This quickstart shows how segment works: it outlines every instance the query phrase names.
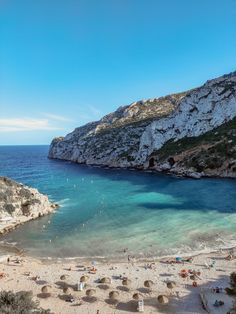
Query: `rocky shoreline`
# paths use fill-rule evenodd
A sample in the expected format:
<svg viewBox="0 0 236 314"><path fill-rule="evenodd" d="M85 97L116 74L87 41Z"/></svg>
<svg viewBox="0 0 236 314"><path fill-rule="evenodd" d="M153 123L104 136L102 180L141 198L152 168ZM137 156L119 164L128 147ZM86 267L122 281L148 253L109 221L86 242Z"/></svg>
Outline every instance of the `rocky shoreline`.
<svg viewBox="0 0 236 314"><path fill-rule="evenodd" d="M6 177L0 177L0 234L4 234L12 230L28 221L53 213L60 206L55 203L51 203L46 195L41 194L38 190L24 185L17 182Z"/></svg>

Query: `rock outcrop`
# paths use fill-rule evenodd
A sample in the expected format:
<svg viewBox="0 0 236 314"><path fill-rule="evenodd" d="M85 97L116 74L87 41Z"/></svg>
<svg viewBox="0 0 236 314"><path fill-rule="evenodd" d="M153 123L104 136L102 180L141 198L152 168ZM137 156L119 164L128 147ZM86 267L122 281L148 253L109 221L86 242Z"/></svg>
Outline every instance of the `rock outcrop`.
<svg viewBox="0 0 236 314"><path fill-rule="evenodd" d="M175 142L171 140L162 146L162 148L152 153L149 163L152 162L152 169L182 176L188 176L194 178L199 178L203 176L215 176L236 178L236 117L230 121L223 124L219 127L205 133L197 137L186 137Z"/></svg>
<svg viewBox="0 0 236 314"><path fill-rule="evenodd" d="M170 95L165 97L139 101L127 106L121 107L113 113L107 115L99 121L90 123L84 126L77 128L71 133L64 137L57 138L52 141L49 152L49 158L69 160L79 163L102 165L112 167L132 167L140 169L147 169L149 168L160 171L170 171L174 165L175 161L169 164L168 159L160 161L158 151L164 148L167 143L173 143L185 138L196 138L232 120L236 115L236 71L227 75L206 82L203 86L183 93ZM192 176L197 177L204 175L205 168L203 166L201 173L192 167L189 171ZM181 167L188 167L185 162ZM230 176L228 172L223 175ZM178 174L178 167L175 166ZM185 175L188 173L184 170ZM179 172L183 175L183 171Z"/></svg>
<svg viewBox="0 0 236 314"><path fill-rule="evenodd" d="M37 189L31 188L5 177L0 177L0 233L4 233L14 228L18 225L30 220L43 216L50 213L54 212L58 205L54 204L49 201L47 196L39 193Z"/></svg>

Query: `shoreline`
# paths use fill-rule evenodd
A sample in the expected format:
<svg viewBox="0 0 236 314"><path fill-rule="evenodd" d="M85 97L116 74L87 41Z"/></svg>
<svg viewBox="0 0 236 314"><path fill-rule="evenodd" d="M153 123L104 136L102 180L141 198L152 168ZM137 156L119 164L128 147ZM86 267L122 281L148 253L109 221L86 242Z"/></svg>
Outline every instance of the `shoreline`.
<svg viewBox="0 0 236 314"><path fill-rule="evenodd" d="M229 176L221 175L213 175L203 173L199 173L193 172L186 170L185 171L187 172L177 172L165 170L149 168L141 168L137 166L124 167L118 166L112 166L100 164L93 164L79 163L79 162L67 159L62 159L54 157L46 157L50 160L51 160L76 164L80 166L84 166L94 168L109 170L121 170L134 171L142 173L148 173L164 175L175 178L184 179L197 179L195 180L204 179L223 179L236 180L236 176L234 174L233 176L227 175Z"/></svg>
<svg viewBox="0 0 236 314"><path fill-rule="evenodd" d="M59 205L55 203L56 204L51 204L46 213L42 213L35 215L25 216L23 215L15 217L11 217L11 220L7 220L5 221L0 220L0 236L2 236L10 232L24 224L30 221L55 213L57 208L59 208Z"/></svg>
<svg viewBox="0 0 236 314"><path fill-rule="evenodd" d="M91 263L92 261L96 261L103 264L110 263L126 263L129 255L135 262L148 262L161 261L165 259L168 259L180 256L184 258L187 257L193 257L215 254L229 253L230 252L236 250L236 245L218 248L212 248L187 252L172 253L165 255L157 255L143 256L132 253L128 251L121 253L126 254L120 257L116 256L65 256L61 257L51 256L42 256L30 254L27 250L13 243L6 242L0 240L0 255L2 251L7 254L12 252L21 256L24 256L28 258L32 258L37 260L49 262L53 263L62 262L80 262Z"/></svg>

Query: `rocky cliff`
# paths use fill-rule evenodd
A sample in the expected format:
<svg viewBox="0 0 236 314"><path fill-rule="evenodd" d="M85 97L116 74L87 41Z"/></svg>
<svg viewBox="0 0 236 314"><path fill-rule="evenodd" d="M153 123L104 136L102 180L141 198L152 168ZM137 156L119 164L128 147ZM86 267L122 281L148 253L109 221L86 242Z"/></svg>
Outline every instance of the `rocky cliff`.
<svg viewBox="0 0 236 314"><path fill-rule="evenodd" d="M53 212L58 206L50 202L49 201L47 196L40 193L35 189L25 186L5 177L0 177L0 233L3 233L12 229L16 226L25 222L42 216Z"/></svg>
<svg viewBox="0 0 236 314"><path fill-rule="evenodd" d="M188 175L197 172L196 176L211 175L234 176L234 171L224 171L221 164L214 168L214 173L208 169L208 163L202 163L202 167L198 167L196 162L188 163L188 153L193 153L189 146L187 151L181 146L184 139L188 139L191 143L195 141L195 150L198 145L204 144L194 140L236 118L236 72L215 79L208 81L201 87L185 92L164 97L139 101L127 106L121 107L116 111L104 117L99 121L90 123L84 126L77 128L71 133L64 137L57 138L52 141L49 152L49 158L69 160L79 163L93 164L114 167L132 167L142 169L150 169L161 171L171 171L177 174ZM222 135L225 139L212 136L211 146L216 140L223 145L227 141L230 132L226 125L227 134ZM229 156L224 156L231 165L235 157L231 152ZM229 139L231 146L230 150L235 150L235 140ZM178 149L178 157L175 150L177 141ZM182 151L186 158L179 158ZM209 145L205 137L204 145ZM201 149L200 148L198 159L201 154ZM165 155L165 151L172 152ZM234 128L234 123L230 126Z"/></svg>

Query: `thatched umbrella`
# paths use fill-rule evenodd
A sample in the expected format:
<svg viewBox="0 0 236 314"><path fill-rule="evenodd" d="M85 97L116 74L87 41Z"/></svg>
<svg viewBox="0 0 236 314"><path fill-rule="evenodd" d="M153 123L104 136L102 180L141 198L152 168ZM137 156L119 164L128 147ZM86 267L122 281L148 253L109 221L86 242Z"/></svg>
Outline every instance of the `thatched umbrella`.
<svg viewBox="0 0 236 314"><path fill-rule="evenodd" d="M170 290L172 294L172 288L173 290L176 286L176 283L172 281L168 281L170 282L167 282L167 288L170 289Z"/></svg>
<svg viewBox="0 0 236 314"><path fill-rule="evenodd" d="M122 285L125 286L130 286L131 284L131 280L130 280L126 278L122 280Z"/></svg>
<svg viewBox="0 0 236 314"><path fill-rule="evenodd" d="M143 298L142 294L138 293L134 293L133 295L133 299L138 300L142 299Z"/></svg>
<svg viewBox="0 0 236 314"><path fill-rule="evenodd" d="M119 292L117 291L111 291L109 294L109 298L112 300L117 300L119 296Z"/></svg>
<svg viewBox="0 0 236 314"><path fill-rule="evenodd" d="M144 286L147 288L151 288L153 285L154 284L152 280L148 280L144 281Z"/></svg>
<svg viewBox="0 0 236 314"><path fill-rule="evenodd" d="M89 276L85 275L83 276L81 276L80 281L81 282L86 282L89 278Z"/></svg>
<svg viewBox="0 0 236 314"><path fill-rule="evenodd" d="M111 284L111 279L108 277L104 277L100 279L100 283L107 284Z"/></svg>
<svg viewBox="0 0 236 314"><path fill-rule="evenodd" d="M167 282L167 288L170 289L174 289L176 287L176 283L174 281L171 281Z"/></svg>
<svg viewBox="0 0 236 314"><path fill-rule="evenodd" d="M86 295L89 297L91 297L95 295L96 294L96 290L94 289L89 289L87 290L86 291Z"/></svg>
<svg viewBox="0 0 236 314"><path fill-rule="evenodd" d="M42 293L50 293L51 289L51 286L50 285L46 285L42 287L41 290Z"/></svg>
<svg viewBox="0 0 236 314"><path fill-rule="evenodd" d="M60 278L60 280L66 280L68 277L68 275L61 275Z"/></svg>
<svg viewBox="0 0 236 314"><path fill-rule="evenodd" d="M73 291L74 290L70 287L67 286L63 288L63 293L66 294L71 294Z"/></svg>
<svg viewBox="0 0 236 314"><path fill-rule="evenodd" d="M169 298L168 300L167 296L163 295L159 295L158 298L157 297L159 303L163 304L167 304L169 302Z"/></svg>

